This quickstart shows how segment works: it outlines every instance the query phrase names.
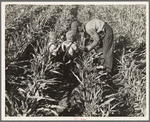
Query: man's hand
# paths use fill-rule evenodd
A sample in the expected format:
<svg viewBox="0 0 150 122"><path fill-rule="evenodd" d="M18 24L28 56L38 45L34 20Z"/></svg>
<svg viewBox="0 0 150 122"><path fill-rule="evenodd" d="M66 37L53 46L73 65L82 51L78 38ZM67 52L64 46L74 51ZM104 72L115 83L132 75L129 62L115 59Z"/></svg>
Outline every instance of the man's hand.
<svg viewBox="0 0 150 122"><path fill-rule="evenodd" d="M93 49L94 47L98 45L98 43L100 40L100 38L96 31L92 29L87 29L87 32L91 37L94 41L93 40L92 44L90 44L87 48L89 51Z"/></svg>
<svg viewBox="0 0 150 122"><path fill-rule="evenodd" d="M86 47L89 52L91 50L91 46L90 45Z"/></svg>

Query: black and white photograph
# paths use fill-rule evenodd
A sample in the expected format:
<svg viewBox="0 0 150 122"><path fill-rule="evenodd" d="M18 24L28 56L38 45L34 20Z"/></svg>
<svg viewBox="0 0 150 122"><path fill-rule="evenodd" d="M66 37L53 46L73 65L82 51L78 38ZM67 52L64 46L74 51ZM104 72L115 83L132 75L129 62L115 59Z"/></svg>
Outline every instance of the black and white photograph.
<svg viewBox="0 0 150 122"><path fill-rule="evenodd" d="M1 90L1 112L2 120L61 120L134 120L149 120L149 34L149 2L139 2L135 1L127 2L56 2L44 2L2 2L1 7L1 36Z"/></svg>

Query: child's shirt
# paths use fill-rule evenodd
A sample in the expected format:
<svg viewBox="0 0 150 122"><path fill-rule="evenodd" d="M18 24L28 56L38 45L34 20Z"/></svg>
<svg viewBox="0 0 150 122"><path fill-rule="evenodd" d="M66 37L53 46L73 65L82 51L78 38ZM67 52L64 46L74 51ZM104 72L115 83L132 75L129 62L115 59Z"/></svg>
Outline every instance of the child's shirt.
<svg viewBox="0 0 150 122"><path fill-rule="evenodd" d="M48 46L48 50L51 52L49 53L55 56L57 55L57 50L58 52L59 45L54 42L49 42Z"/></svg>
<svg viewBox="0 0 150 122"><path fill-rule="evenodd" d="M77 53L77 47L75 42L71 42L67 40L67 41L64 41L61 46L62 47L62 50L63 52L67 51L67 49L68 49L68 52L67 52L70 56L74 56ZM68 48L69 48L69 49Z"/></svg>

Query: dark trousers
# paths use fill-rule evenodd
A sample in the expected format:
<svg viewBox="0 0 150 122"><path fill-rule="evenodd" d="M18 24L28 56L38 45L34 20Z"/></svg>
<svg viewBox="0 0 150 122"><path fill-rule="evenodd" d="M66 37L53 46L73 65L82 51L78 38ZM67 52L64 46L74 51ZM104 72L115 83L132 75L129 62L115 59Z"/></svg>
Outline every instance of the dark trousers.
<svg viewBox="0 0 150 122"><path fill-rule="evenodd" d="M102 64L106 69L107 72L111 72L113 67L113 54L114 50L113 41L113 31L111 27L106 23L105 22L103 29L104 29L103 36L105 36L100 38L102 38L102 45L98 51L99 52L103 52L102 58L100 62L101 62L101 66ZM101 34L99 35L101 36Z"/></svg>

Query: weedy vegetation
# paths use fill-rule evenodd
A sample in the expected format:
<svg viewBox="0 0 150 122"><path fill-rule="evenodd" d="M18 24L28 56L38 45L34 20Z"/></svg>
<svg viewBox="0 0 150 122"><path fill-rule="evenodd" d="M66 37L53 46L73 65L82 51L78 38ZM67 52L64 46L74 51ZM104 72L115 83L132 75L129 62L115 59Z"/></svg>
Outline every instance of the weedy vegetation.
<svg viewBox="0 0 150 122"><path fill-rule="evenodd" d="M24 116L36 117L43 116L71 116L94 117L126 116L129 117L142 117L146 116L146 56L146 6L141 4L142 5L17 5L5 5L5 69L6 73L5 80L5 116L18 116L16 117ZM95 70L96 65L95 60L100 59L99 55L95 55L94 51L87 53L81 53L73 62L66 64L57 59L51 55L47 47L49 39L48 34L51 30L57 32L59 43L61 43L61 38L70 28L71 22L77 19L82 22L93 18L99 18L110 24L114 32L114 43L115 47L114 58L114 71L112 77L109 78L102 76L101 72ZM81 39L78 38L79 45L77 46L81 47Z"/></svg>

